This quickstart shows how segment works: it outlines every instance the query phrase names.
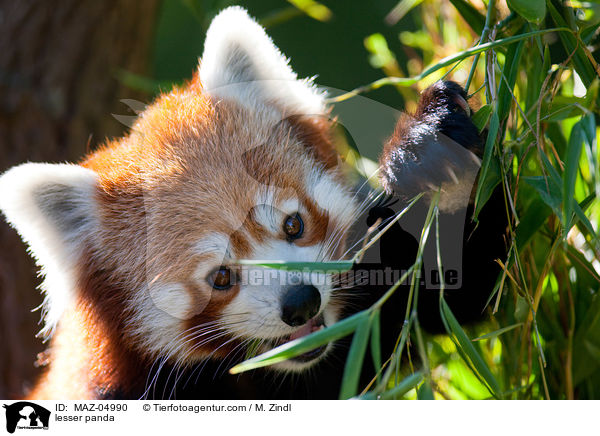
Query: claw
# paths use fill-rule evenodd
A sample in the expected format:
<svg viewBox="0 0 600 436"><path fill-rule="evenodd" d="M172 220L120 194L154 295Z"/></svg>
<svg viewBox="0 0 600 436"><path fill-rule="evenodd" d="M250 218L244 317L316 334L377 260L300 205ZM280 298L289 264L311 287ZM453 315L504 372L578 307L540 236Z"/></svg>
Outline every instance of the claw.
<svg viewBox="0 0 600 436"><path fill-rule="evenodd" d="M449 175L455 184L459 184L459 180L455 173L453 169L448 167L446 169Z"/></svg>
<svg viewBox="0 0 600 436"><path fill-rule="evenodd" d="M471 116L471 111L470 107L467 102L463 97L459 95L455 95L454 98L455 98L455 102L462 108L469 117Z"/></svg>

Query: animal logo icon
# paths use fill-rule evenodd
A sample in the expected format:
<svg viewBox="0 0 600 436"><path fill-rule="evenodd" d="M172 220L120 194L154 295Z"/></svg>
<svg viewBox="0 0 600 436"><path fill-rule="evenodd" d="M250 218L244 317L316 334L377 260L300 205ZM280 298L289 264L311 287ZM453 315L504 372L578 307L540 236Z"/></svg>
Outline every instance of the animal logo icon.
<svg viewBox="0 0 600 436"><path fill-rule="evenodd" d="M22 429L48 429L51 412L47 409L35 403L25 401L21 401L8 405L4 405L6 417L6 428L9 433L14 433L17 428Z"/></svg>

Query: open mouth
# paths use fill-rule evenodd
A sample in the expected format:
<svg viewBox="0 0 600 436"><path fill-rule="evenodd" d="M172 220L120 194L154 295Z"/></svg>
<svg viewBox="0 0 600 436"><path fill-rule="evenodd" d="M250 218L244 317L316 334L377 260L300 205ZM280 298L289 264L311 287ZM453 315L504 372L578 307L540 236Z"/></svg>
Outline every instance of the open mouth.
<svg viewBox="0 0 600 436"><path fill-rule="evenodd" d="M321 314L311 319L310 320L293 333L278 339L272 342L273 348L278 346L296 339L298 339L325 328L324 318L322 314ZM307 352L290 359L291 361L302 362L309 362L317 358L323 354L327 347L327 343Z"/></svg>

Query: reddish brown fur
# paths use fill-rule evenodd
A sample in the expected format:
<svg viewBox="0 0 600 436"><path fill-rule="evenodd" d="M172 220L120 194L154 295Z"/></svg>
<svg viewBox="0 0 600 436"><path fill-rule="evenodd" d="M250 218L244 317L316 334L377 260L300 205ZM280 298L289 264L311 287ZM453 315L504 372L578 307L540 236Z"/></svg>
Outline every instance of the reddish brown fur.
<svg viewBox="0 0 600 436"><path fill-rule="evenodd" d="M33 392L29 394L29 398L40 399L94 398L118 389L127 391L140 386L131 386L139 380L137 376L146 363L124 342L122 332L126 322L127 309L123 299L125 295L116 285L112 284L109 275L98 270L98 266L93 264L90 255L82 260L80 295L74 307L69 309L62 317L51 344L52 363L42 379Z"/></svg>
<svg viewBox="0 0 600 436"><path fill-rule="evenodd" d="M227 292L212 292L208 306L204 307L199 296L207 283L199 283L194 274L201 256L187 243L217 232L230 236L232 255L242 258L253 254L248 236L260 241L265 232L253 218L252 209L260 184L287 188L287 192L298 196L309 212L306 222L306 236L298 245L310 245L325 240L330 218L312 202L297 175L306 159L312 160L315 166L332 169L338 161L330 136L331 122L324 117L293 118L280 123L261 137L239 128L241 121L255 124L260 133L261 117L228 101L216 102L203 93L197 76L187 85L162 96L142 114L129 135L118 141L109 142L84 160L81 165L99 174L97 201L102 229L97 236L102 246L88 249L81 263L77 300L62 317L51 344L52 365L29 398L91 398L116 390L126 393L140 388L154 356L145 355L127 334L129 310L126 303L129 293L138 292L150 279L184 283L194 305L202 306L202 312L181 323L181 330L216 319L237 292L235 288ZM204 356L229 339L223 337L216 342L207 343L196 352ZM239 342L234 341L219 352L223 356ZM287 145L274 147L273 143Z"/></svg>

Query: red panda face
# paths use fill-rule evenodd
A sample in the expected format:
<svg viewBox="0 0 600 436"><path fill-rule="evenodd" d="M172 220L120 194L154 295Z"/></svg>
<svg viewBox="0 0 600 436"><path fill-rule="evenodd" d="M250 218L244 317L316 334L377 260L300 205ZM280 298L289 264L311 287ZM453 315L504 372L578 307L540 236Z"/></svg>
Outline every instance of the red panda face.
<svg viewBox="0 0 600 436"><path fill-rule="evenodd" d="M209 121L184 119L177 128L181 131L167 142L183 137L187 140L163 154L161 167L169 168L168 174L162 171L145 180L149 187L143 191L144 221L147 231L145 245L121 238L119 252L138 244L146 251L134 256L145 264L135 266L132 270L146 272L139 280L142 290L147 283L147 291L135 293L129 310L133 313L135 344L143 343L145 349L168 349L175 357L190 360L211 357L242 356L251 345L255 351L264 351L290 338L309 333L336 320L335 302L332 296L331 277L324 274L302 274L268 269L241 267L235 263L240 259L272 259L288 261L318 261L338 259L341 253L344 235L354 216L353 200L342 179L339 168L322 159L313 147L324 145L308 143L302 135L298 120L280 119L250 110L234 101L210 97L211 112ZM304 368L318 359L311 359L286 362L279 367L291 369ZM144 116L150 124L155 110L152 106ZM94 157L85 165L94 166Z"/></svg>
<svg viewBox="0 0 600 436"><path fill-rule="evenodd" d="M65 313L84 305L129 346L146 356L187 363L209 358L243 357L247 350L263 351L333 323L338 318L330 275L242 267L236 262L240 259L298 261L324 261L338 259L343 251L344 235L356 216L356 208L337 162L323 96L309 80L298 80L285 59L257 23L238 8L229 8L216 17L209 30L198 73L188 85L162 96L142 113L128 136L90 155L81 165L24 164L0 177L0 208L29 245L44 273L48 308L46 333L50 333ZM280 369L302 370L326 353L324 349L278 365Z"/></svg>

